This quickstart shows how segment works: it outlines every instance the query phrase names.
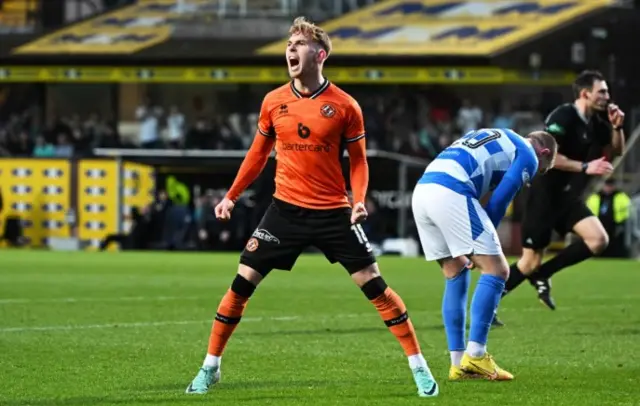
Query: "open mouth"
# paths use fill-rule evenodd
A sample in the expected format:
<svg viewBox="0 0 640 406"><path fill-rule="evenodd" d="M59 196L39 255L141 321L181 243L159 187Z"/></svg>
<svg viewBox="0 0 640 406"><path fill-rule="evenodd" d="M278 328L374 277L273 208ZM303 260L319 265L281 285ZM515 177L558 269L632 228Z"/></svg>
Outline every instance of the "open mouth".
<svg viewBox="0 0 640 406"><path fill-rule="evenodd" d="M289 65L293 70L293 68L297 68L299 66L299 62L300 63L298 58L293 56L290 56L288 60L289 61Z"/></svg>

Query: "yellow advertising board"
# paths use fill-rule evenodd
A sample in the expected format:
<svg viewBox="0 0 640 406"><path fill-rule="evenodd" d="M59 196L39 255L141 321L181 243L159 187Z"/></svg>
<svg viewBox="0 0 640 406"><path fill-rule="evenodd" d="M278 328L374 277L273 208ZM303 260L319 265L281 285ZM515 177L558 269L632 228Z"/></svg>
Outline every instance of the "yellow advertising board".
<svg viewBox="0 0 640 406"><path fill-rule="evenodd" d="M6 217L17 217L22 219L24 235L28 240L30 246L37 247L46 246L48 237L67 237L71 234L65 218L70 205L70 165L68 161L56 159L0 159L0 187L2 191L4 207L0 215L0 223L4 226Z"/></svg>
<svg viewBox="0 0 640 406"><path fill-rule="evenodd" d="M77 192L78 200L78 237L82 240L89 240L92 246L97 246L106 235L119 232L118 221L118 214L119 173L117 162L110 160L81 160L78 165L78 188Z"/></svg>
<svg viewBox="0 0 640 406"><path fill-rule="evenodd" d="M120 228L118 224L119 212L122 207L125 220L128 208L136 206L141 209L152 202L155 188L154 170L152 166L127 162L122 162L122 175L116 161L91 159L74 161L62 159L24 159L2 158L0 162L0 189L2 193L4 207L0 214L0 226L4 227L6 217L18 217L22 221L25 236L28 240L31 247L46 247L48 237L71 237L71 230L66 217L73 207L76 211L77 237L95 247L109 234L118 232ZM128 225L123 222L122 227L126 230Z"/></svg>
<svg viewBox="0 0 640 406"><path fill-rule="evenodd" d="M614 0L463 0L387 0L321 24L331 37L334 55L434 55L490 56L565 24L572 20L611 5ZM263 55L284 55L287 39L259 48L256 52Z"/></svg>
<svg viewBox="0 0 640 406"><path fill-rule="evenodd" d="M155 193L155 173L153 167L146 165L136 163L126 162L123 169L123 187L122 191L123 195L122 199L123 203L124 229L129 230L131 226L131 213L133 208L137 208L140 212L154 201Z"/></svg>
<svg viewBox="0 0 640 406"><path fill-rule="evenodd" d="M283 83L290 80L283 60L283 67L146 67L142 68L128 67L56 67L0 66L0 82L23 82L84 83L205 83L209 84L236 83L265 83L274 84ZM325 74L329 79L339 84L446 84L450 85L489 84L507 84L561 86L571 84L575 77L575 73L568 71L551 71L533 72L503 69L496 67L374 67L326 67Z"/></svg>
<svg viewBox="0 0 640 406"><path fill-rule="evenodd" d="M57 54L64 53L87 54L130 54L163 42L169 39L175 19L182 16L179 2L175 0L139 0L136 4L63 28L43 37L37 39L14 50L15 54ZM197 7L206 4L206 0L190 0L189 5L186 10L192 12L188 7Z"/></svg>

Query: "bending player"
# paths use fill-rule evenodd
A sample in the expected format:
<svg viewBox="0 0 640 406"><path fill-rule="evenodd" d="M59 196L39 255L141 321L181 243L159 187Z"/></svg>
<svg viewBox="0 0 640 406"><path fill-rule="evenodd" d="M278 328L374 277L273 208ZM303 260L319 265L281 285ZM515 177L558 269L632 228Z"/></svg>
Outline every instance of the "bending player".
<svg viewBox="0 0 640 406"><path fill-rule="evenodd" d="M291 28L286 54L291 82L267 94L262 105L256 137L241 166L238 174L226 197L214 210L218 219L229 219L236 200L245 188L251 184L263 169L275 144L277 164L275 179L276 189L272 203L242 253L237 275L219 305L210 336L207 354L202 367L187 389L187 393L206 393L220 378L221 357L227 343L242 317L247 303L258 285L272 269L291 270L301 252L310 245L318 247L332 263L339 262L377 310L385 323L404 349L420 396L425 397L438 396L438 387L421 352L417 337L403 301L385 282L380 273L370 245L359 222L367 217L364 203L368 182L364 124L361 109L353 98L323 77L322 67L331 50L330 40L324 30L298 17ZM353 202L353 211L348 201L341 163L345 143L349 153Z"/></svg>
<svg viewBox="0 0 640 406"><path fill-rule="evenodd" d="M601 222L586 206L583 195L591 176L609 175L613 170L612 165L604 159L605 150L610 149L613 155L622 155L625 143L623 130L624 114L615 104L610 104L610 96L606 81L600 73L595 71L583 71L573 83L574 101L557 107L546 119L546 130L556 138L559 146L558 158L554 168L544 176L537 178L526 192L524 216L522 227L522 240L523 250L521 258L510 267L510 275L503 296L515 289L526 279L537 289L539 300L551 309L556 309L551 295L550 277L556 273L602 252L608 246L608 236ZM573 230L581 239L565 248L557 255L541 265L545 249L549 245L553 229L563 235ZM503 325L496 316L494 324Z"/></svg>
<svg viewBox="0 0 640 406"><path fill-rule="evenodd" d="M527 184L539 172L543 173L553 166L557 148L556 142L550 134L540 131L531 133L525 138L508 129L483 129L468 133L438 155L428 167L416 186L412 197L412 208L426 260L438 260L446 279L442 308L442 312L451 360L449 379L482 378L493 380L512 380L513 375L499 367L487 352L486 345L494 312L499 302L509 271L496 230L509 204L523 184ZM471 304L471 322L468 342L465 347L466 306L470 279L468 256L482 271ZM484 209L479 201L493 189L492 195Z"/></svg>

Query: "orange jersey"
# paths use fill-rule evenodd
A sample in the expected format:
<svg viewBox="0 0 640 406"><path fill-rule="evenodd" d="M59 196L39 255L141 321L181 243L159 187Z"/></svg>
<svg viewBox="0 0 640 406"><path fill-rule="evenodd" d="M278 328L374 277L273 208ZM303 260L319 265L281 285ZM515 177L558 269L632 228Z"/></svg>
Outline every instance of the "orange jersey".
<svg viewBox="0 0 640 406"><path fill-rule="evenodd" d="M276 189L274 196L279 199L298 206L315 209L327 209L350 206L347 196L346 186L341 163L344 149L350 143L358 143L366 166L364 121L360 107L351 96L326 80L322 86L313 94L306 96L297 91L291 82L267 94L262 105L258 126L259 133L266 137L275 137L276 158L277 162L275 179ZM364 190L368 179L368 168L365 166L366 176ZM365 196L357 196L358 200L363 200ZM353 148L349 148L350 155ZM355 181L362 183L362 179ZM354 185L354 198L356 193Z"/></svg>

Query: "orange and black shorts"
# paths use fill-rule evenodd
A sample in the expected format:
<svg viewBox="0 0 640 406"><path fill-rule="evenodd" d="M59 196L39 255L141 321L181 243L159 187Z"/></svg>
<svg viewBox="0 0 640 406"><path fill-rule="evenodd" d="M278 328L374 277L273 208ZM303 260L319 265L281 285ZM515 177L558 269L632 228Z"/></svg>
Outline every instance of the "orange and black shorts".
<svg viewBox="0 0 640 406"><path fill-rule="evenodd" d="M274 198L259 224L246 245L240 257L240 263L248 266L265 275L273 269L291 270L300 254L309 247L313 246L319 249L331 263L339 263L351 274L363 269L376 262L371 246L361 226L350 224L351 208L343 208L324 210L315 210L299 207Z"/></svg>

